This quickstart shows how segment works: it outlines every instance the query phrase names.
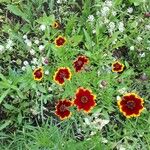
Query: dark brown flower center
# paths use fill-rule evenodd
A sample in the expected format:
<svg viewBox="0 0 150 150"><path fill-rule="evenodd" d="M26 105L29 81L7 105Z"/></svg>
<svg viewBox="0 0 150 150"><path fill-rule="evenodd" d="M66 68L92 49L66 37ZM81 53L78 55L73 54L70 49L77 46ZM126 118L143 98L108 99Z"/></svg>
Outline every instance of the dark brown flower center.
<svg viewBox="0 0 150 150"><path fill-rule="evenodd" d="M41 78L42 77L42 73L40 68L39 70L37 70L34 74L36 78Z"/></svg>
<svg viewBox="0 0 150 150"><path fill-rule="evenodd" d="M117 64L114 64L114 68L117 69L121 69L121 65L119 63L115 63Z"/></svg>
<svg viewBox="0 0 150 150"><path fill-rule="evenodd" d="M88 102L88 98L86 96L82 96L81 99L82 104L83 103L87 103Z"/></svg>
<svg viewBox="0 0 150 150"><path fill-rule="evenodd" d="M126 105L129 109L134 109L135 105L135 102L133 101L128 101Z"/></svg>
<svg viewBox="0 0 150 150"><path fill-rule="evenodd" d="M67 107L65 105L61 105L59 109L60 109L61 112L63 112L67 110Z"/></svg>
<svg viewBox="0 0 150 150"><path fill-rule="evenodd" d="M64 38L61 38L57 39L57 45L59 46L64 44L65 43L65 39Z"/></svg>
<svg viewBox="0 0 150 150"><path fill-rule="evenodd" d="M77 60L77 65L80 66L84 63L80 60L78 62Z"/></svg>
<svg viewBox="0 0 150 150"><path fill-rule="evenodd" d="M59 76L61 78L66 78L66 74L63 72L61 72Z"/></svg>

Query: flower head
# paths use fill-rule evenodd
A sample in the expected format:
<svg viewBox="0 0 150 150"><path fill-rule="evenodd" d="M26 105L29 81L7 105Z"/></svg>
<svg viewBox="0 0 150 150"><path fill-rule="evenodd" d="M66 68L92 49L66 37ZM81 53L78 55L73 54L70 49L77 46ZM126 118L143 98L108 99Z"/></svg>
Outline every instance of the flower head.
<svg viewBox="0 0 150 150"><path fill-rule="evenodd" d="M115 61L112 65L112 71L115 72L122 72L124 68L124 65L117 61Z"/></svg>
<svg viewBox="0 0 150 150"><path fill-rule="evenodd" d="M54 42L55 42L56 47L60 47L64 46L66 42L66 38L62 36L58 36L55 40Z"/></svg>
<svg viewBox="0 0 150 150"><path fill-rule="evenodd" d="M60 24L59 23L55 21L52 25L52 27L56 29L60 27Z"/></svg>
<svg viewBox="0 0 150 150"><path fill-rule="evenodd" d="M85 64L87 64L89 60L88 59L86 56L78 56L77 58L73 63L76 73L77 72L81 71Z"/></svg>
<svg viewBox="0 0 150 150"><path fill-rule="evenodd" d="M81 87L77 89L75 97L74 104L75 105L77 106L78 110L84 110L84 112L89 113L92 109L95 105L96 107L96 103L95 101L96 97L93 93L92 95L92 91L89 90L82 87Z"/></svg>
<svg viewBox="0 0 150 150"><path fill-rule="evenodd" d="M58 69L55 74L53 78L55 82L56 82L61 85L63 85L65 81L66 80L70 80L71 78L71 72L69 68L67 67L62 67L58 68Z"/></svg>
<svg viewBox="0 0 150 150"><path fill-rule="evenodd" d="M118 100L117 104L118 102L118 106L120 110L120 112L122 112L124 116L128 117L127 118L140 116L140 114L144 108L143 103L144 103L143 99L134 93L129 93L125 94L120 100Z"/></svg>
<svg viewBox="0 0 150 150"><path fill-rule="evenodd" d="M38 68L33 71L34 80L41 81L43 77L43 68L41 67Z"/></svg>
<svg viewBox="0 0 150 150"><path fill-rule="evenodd" d="M70 112L69 107L72 106L72 102L68 100L60 100L57 104L55 108L56 108L55 113L58 117L62 120L66 119L70 117L72 113Z"/></svg>

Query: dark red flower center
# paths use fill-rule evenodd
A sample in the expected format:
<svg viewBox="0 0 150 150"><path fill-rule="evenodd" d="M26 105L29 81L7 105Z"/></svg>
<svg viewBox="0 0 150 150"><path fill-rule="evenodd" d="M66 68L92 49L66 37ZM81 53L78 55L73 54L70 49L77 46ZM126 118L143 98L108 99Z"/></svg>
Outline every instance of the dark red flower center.
<svg viewBox="0 0 150 150"><path fill-rule="evenodd" d="M77 62L77 66L80 66L84 63L80 60L78 61Z"/></svg>
<svg viewBox="0 0 150 150"><path fill-rule="evenodd" d="M67 110L67 107L65 105L61 105L59 109L62 113L63 112Z"/></svg>
<svg viewBox="0 0 150 150"><path fill-rule="evenodd" d="M134 109L135 107L135 102L133 101L128 101L126 105L129 109Z"/></svg>
<svg viewBox="0 0 150 150"><path fill-rule="evenodd" d="M66 79L66 74L63 72L62 71L59 75L59 77L64 79L65 77Z"/></svg>
<svg viewBox="0 0 150 150"><path fill-rule="evenodd" d="M115 63L117 64L114 64L114 68L117 69L121 69L121 65L119 63Z"/></svg>
<svg viewBox="0 0 150 150"><path fill-rule="evenodd" d="M41 78L42 77L42 73L40 68L39 70L35 71L34 75L35 75L36 78Z"/></svg>
<svg viewBox="0 0 150 150"><path fill-rule="evenodd" d="M82 104L83 103L87 103L88 102L88 98L86 96L82 96L81 99Z"/></svg>
<svg viewBox="0 0 150 150"><path fill-rule="evenodd" d="M58 46L63 45L65 43L65 39L60 37L58 37L60 38L56 40L58 41L56 41Z"/></svg>

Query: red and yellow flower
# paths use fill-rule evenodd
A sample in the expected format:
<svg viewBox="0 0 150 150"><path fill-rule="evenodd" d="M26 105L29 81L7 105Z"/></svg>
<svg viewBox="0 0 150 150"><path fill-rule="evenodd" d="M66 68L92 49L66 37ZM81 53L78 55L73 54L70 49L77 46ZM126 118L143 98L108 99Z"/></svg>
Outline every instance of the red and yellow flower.
<svg viewBox="0 0 150 150"><path fill-rule="evenodd" d="M129 93L125 94L119 101L118 99L118 103L117 101L120 112L122 112L124 116L128 117L127 118L140 116L140 114L143 110L144 108L143 103L144 103L143 99L136 94L134 93Z"/></svg>
<svg viewBox="0 0 150 150"><path fill-rule="evenodd" d="M62 36L58 36L55 40L54 42L55 42L56 47L61 47L65 45L66 43L66 38Z"/></svg>
<svg viewBox="0 0 150 150"><path fill-rule="evenodd" d="M33 74L34 80L41 81L43 77L43 68L41 67L37 68L33 71Z"/></svg>
<svg viewBox="0 0 150 150"><path fill-rule="evenodd" d="M54 77L53 78L54 81L59 84L62 85L64 84L65 80L70 80L72 75L70 69L67 67L62 67L58 68L58 69L55 73Z"/></svg>
<svg viewBox="0 0 150 150"><path fill-rule="evenodd" d="M55 114L62 120L66 119L70 117L72 113L70 112L69 107L72 106L72 102L68 100L60 100L57 104L55 108L56 110L55 109Z"/></svg>
<svg viewBox="0 0 150 150"><path fill-rule="evenodd" d="M73 101L74 105L76 105L78 110L82 110L87 113L91 112L91 111L94 107L95 105L96 107L96 103L95 101L96 97L93 93L92 95L92 91L89 90L82 87L81 87L77 89L75 97L75 100Z"/></svg>
<svg viewBox="0 0 150 150"><path fill-rule="evenodd" d="M115 61L112 65L112 71L114 72L118 72L116 73L120 72L119 73L123 71L124 69L124 64L120 63L119 61Z"/></svg>
<svg viewBox="0 0 150 150"><path fill-rule="evenodd" d="M56 29L60 27L60 25L56 20L52 25L52 27Z"/></svg>
<svg viewBox="0 0 150 150"><path fill-rule="evenodd" d="M73 66L74 66L76 72L77 72L81 71L85 64L87 64L89 61L87 57L85 56L78 56L76 60L73 62Z"/></svg>

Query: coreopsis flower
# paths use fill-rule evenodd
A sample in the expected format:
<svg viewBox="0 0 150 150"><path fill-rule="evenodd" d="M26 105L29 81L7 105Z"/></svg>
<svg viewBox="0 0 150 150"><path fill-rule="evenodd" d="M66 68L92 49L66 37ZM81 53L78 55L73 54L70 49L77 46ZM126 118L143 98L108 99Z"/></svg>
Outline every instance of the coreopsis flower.
<svg viewBox="0 0 150 150"><path fill-rule="evenodd" d="M73 66L74 66L76 72L77 72L81 71L85 64L87 64L89 61L87 57L85 56L78 56L76 60L73 62Z"/></svg>
<svg viewBox="0 0 150 150"><path fill-rule="evenodd" d="M56 47L61 47L65 45L66 43L66 38L62 36L58 36L55 40L54 42L55 42Z"/></svg>
<svg viewBox="0 0 150 150"><path fill-rule="evenodd" d="M33 74L34 80L41 81L43 77L43 68L41 67L37 68L33 71Z"/></svg>
<svg viewBox="0 0 150 150"><path fill-rule="evenodd" d="M142 98L136 94L134 93L128 93L126 94L117 102L120 112L122 112L124 116L128 117L127 118L140 116L140 115L144 108L143 104L144 102Z"/></svg>
<svg viewBox="0 0 150 150"><path fill-rule="evenodd" d="M60 24L59 23L55 21L52 25L52 27L56 29L60 27Z"/></svg>
<svg viewBox="0 0 150 150"><path fill-rule="evenodd" d="M120 63L119 61L115 61L112 65L112 71L115 72L119 73L122 72L124 68L124 64Z"/></svg>
<svg viewBox="0 0 150 150"><path fill-rule="evenodd" d="M72 113L70 112L69 107L72 106L72 102L68 100L60 100L57 104L55 108L56 110L55 109L55 114L62 120L66 119L70 117Z"/></svg>
<svg viewBox="0 0 150 150"><path fill-rule="evenodd" d="M77 89L74 102L73 101L74 105L76 105L78 110L82 110L87 113L89 113L94 107L95 105L96 107L96 101L95 103L96 96L92 93L93 92L89 90L82 87L81 87Z"/></svg>
<svg viewBox="0 0 150 150"><path fill-rule="evenodd" d="M62 67L58 68L58 69L55 74L53 78L54 81L59 84L62 85L64 84L65 80L70 80L71 78L71 74L72 76L70 69L67 67Z"/></svg>

